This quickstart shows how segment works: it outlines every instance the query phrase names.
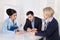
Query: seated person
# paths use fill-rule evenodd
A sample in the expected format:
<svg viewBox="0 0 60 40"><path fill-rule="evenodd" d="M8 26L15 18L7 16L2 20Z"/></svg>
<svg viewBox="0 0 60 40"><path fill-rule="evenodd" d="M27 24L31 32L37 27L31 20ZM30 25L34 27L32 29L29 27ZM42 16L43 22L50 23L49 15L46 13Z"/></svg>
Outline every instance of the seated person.
<svg viewBox="0 0 60 40"><path fill-rule="evenodd" d="M6 18L6 20L3 24L3 32L14 31L12 32L20 33L19 30L19 28L18 28L16 20L15 20L17 16L17 12L13 9L7 9L6 12L9 17L7 20Z"/></svg>
<svg viewBox="0 0 60 40"><path fill-rule="evenodd" d="M53 17L54 13L54 11L51 7L47 7L43 9L43 14L45 21L45 23L44 30L39 32L33 32L31 34L33 33L33 36L35 33L35 35L44 37L45 40L59 40L59 28L57 20Z"/></svg>
<svg viewBox="0 0 60 40"><path fill-rule="evenodd" d="M24 26L24 30L28 32L35 31L40 31L42 26L42 20L39 18L34 16L34 13L31 11L29 11L26 13L27 17L26 22Z"/></svg>

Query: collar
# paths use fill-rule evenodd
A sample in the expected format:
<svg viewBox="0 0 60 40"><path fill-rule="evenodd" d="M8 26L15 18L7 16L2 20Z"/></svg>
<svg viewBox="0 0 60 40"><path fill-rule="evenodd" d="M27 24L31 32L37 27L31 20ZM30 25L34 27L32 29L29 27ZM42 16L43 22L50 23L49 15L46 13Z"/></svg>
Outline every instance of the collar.
<svg viewBox="0 0 60 40"><path fill-rule="evenodd" d="M53 20L53 17L51 17L45 20L47 22L45 23L50 22Z"/></svg>

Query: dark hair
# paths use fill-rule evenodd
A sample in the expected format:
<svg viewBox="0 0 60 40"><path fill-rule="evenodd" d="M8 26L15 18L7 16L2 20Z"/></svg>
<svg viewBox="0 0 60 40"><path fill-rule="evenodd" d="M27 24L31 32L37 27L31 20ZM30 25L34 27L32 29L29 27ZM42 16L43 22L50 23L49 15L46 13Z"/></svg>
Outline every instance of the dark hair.
<svg viewBox="0 0 60 40"><path fill-rule="evenodd" d="M13 9L10 8L6 10L6 12L8 15L9 16L13 15L13 14L17 12Z"/></svg>
<svg viewBox="0 0 60 40"><path fill-rule="evenodd" d="M32 14L30 15L34 15L33 11L29 11L25 14L27 15Z"/></svg>

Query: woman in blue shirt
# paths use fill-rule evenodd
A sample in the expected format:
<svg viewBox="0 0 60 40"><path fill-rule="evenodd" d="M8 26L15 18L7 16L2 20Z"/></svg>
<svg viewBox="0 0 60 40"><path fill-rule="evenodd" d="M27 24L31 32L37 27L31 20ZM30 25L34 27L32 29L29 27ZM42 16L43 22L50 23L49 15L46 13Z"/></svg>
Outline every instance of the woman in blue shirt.
<svg viewBox="0 0 60 40"><path fill-rule="evenodd" d="M7 33L11 32L14 33L15 32L19 32L17 24L16 20L15 22L17 16L17 12L13 9L7 9L6 12L9 17L7 20L6 19L3 25L3 32L5 33L9 32Z"/></svg>

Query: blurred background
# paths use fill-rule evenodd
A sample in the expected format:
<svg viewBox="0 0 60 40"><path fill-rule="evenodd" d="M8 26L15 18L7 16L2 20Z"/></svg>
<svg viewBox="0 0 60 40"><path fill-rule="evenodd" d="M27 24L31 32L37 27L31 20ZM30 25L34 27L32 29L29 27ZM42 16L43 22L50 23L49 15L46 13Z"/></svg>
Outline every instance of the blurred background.
<svg viewBox="0 0 60 40"><path fill-rule="evenodd" d="M2 28L2 23L4 22L6 18L8 18L7 14L6 13L6 9L11 8L16 10L18 15L17 18L18 25L21 27L23 27L24 24L26 19L26 12L30 11L30 10L34 12L35 16L37 16L41 18L43 18L43 11L42 13L43 8L44 8L48 6L52 7L55 11L54 17L58 20L59 26L59 35L60 33L60 0L0 0L0 33Z"/></svg>

